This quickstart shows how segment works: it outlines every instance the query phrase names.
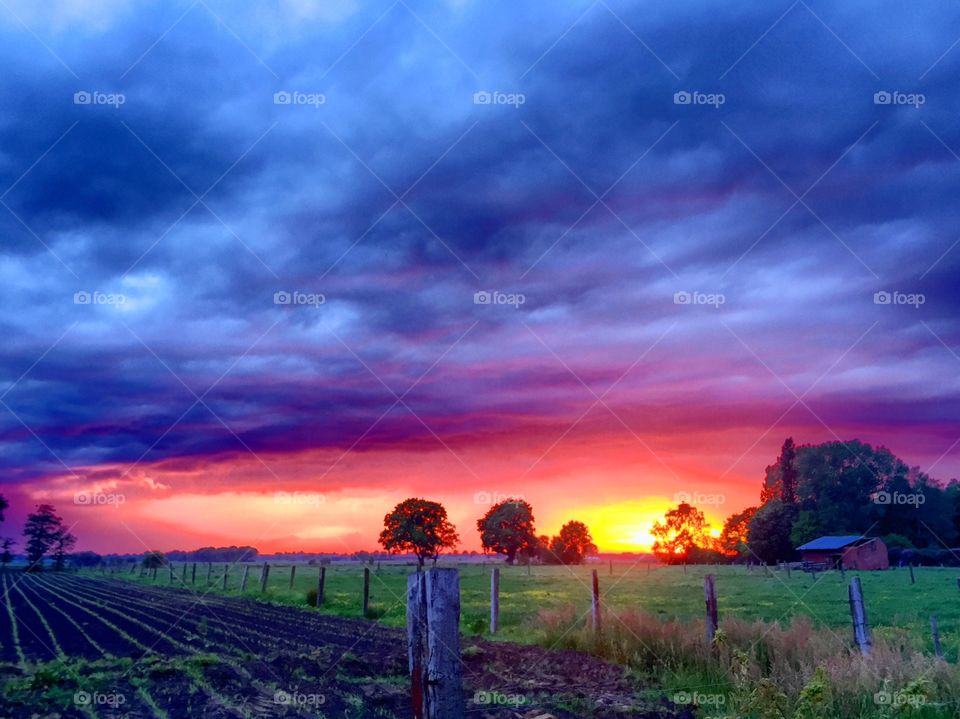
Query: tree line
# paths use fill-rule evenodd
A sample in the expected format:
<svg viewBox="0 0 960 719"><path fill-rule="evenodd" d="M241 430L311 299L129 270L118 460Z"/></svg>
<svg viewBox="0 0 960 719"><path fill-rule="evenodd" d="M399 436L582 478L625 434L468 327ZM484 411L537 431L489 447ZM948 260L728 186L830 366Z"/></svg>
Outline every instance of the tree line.
<svg viewBox="0 0 960 719"><path fill-rule="evenodd" d="M55 569L63 569L67 559L77 540L64 524L62 517L56 514L54 506L50 504L39 504L34 512L28 514L23 533L24 537L28 571L37 571L42 568L44 560L48 558L52 559ZM9 537L1 537L0 542L0 565L5 566L13 560L12 548L16 545L16 541ZM9 502L0 494L0 524L4 518L4 511L9 508Z"/></svg>
<svg viewBox="0 0 960 719"><path fill-rule="evenodd" d="M797 446L791 437L786 439L775 462L766 468L758 504L728 516L718 539L709 536L703 512L684 502L667 512L662 522L655 523L652 533L656 540L652 548L659 559L671 563L710 561L751 561L767 563L797 559L797 547L819 537L829 535L865 535L881 537L895 558L903 551L915 556L957 560L953 550L960 536L960 482L939 483L917 467L911 467L884 447L875 447L857 440Z"/></svg>
<svg viewBox="0 0 960 719"><path fill-rule="evenodd" d="M584 523L574 520L565 523L556 536L537 535L532 505L521 499L509 499L493 505L476 523L484 551L503 555L508 565L519 561L552 564L578 564L597 551L588 527ZM412 553L421 568L427 559L435 562L442 550L455 548L461 541L456 529L448 519L446 510L440 503L420 498L411 498L399 503L384 517L384 527L378 542L390 553Z"/></svg>

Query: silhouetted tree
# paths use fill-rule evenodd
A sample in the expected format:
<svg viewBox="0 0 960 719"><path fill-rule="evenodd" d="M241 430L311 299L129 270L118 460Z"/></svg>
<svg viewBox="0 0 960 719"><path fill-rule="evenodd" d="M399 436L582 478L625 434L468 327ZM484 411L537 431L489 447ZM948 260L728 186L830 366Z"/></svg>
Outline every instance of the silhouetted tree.
<svg viewBox="0 0 960 719"><path fill-rule="evenodd" d="M582 563L589 554L594 554L598 551L589 530L584 523L575 520L564 524L557 536L552 538L549 548L549 555L556 562L568 565Z"/></svg>
<svg viewBox="0 0 960 719"><path fill-rule="evenodd" d="M707 524L704 514L690 504L681 503L677 507L666 512L663 523L656 521L650 532L656 538L651 550L662 561L672 564L686 562L693 547L705 547L707 538L706 533Z"/></svg>
<svg viewBox="0 0 960 719"><path fill-rule="evenodd" d="M15 544L15 540L11 538L6 537L4 538L0 538L0 563L4 568L12 561L13 557L11 549Z"/></svg>
<svg viewBox="0 0 960 719"><path fill-rule="evenodd" d="M163 566L167 563L167 558L163 552L150 550L144 553L142 563L143 568L148 569L159 568Z"/></svg>
<svg viewBox="0 0 960 719"><path fill-rule="evenodd" d="M459 537L454 526L448 521L446 509L439 503L418 498L411 498L399 503L384 519L384 529L379 536L379 543L387 550L394 553L403 552L413 552L418 560L418 567L422 567L427 558L435 560L443 549L455 547L459 542Z"/></svg>
<svg viewBox="0 0 960 719"><path fill-rule="evenodd" d="M39 504L36 512L28 515L24 530L24 535L27 539L26 548L28 563L28 571L37 571L42 569L42 561L49 551L72 537L63 525L62 518L57 515L54 507L49 504Z"/></svg>
<svg viewBox="0 0 960 719"><path fill-rule="evenodd" d="M531 551L537 547L537 539L535 531L532 506L524 500L507 500L493 506L477 523L482 545L485 550L505 555L508 564L513 564L518 554Z"/></svg>
<svg viewBox="0 0 960 719"><path fill-rule="evenodd" d="M717 550L728 556L742 555L747 553L747 545L749 534L749 526L758 508L750 507L727 518L717 543Z"/></svg>

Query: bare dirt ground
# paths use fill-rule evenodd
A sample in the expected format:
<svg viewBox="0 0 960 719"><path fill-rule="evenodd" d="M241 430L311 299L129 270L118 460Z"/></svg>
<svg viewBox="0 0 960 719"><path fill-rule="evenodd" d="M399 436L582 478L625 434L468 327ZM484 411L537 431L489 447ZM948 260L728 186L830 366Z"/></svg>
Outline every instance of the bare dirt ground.
<svg viewBox="0 0 960 719"><path fill-rule="evenodd" d="M50 717L321 717L347 719L410 717L404 632L366 621L330 617L314 611L176 589L140 586L120 580L64 574L8 575L0 579L5 606L0 608L0 717L12 719ZM464 638L463 653L468 716L480 719L545 719L690 717L689 712L638 688L621 668L581 653Z"/></svg>

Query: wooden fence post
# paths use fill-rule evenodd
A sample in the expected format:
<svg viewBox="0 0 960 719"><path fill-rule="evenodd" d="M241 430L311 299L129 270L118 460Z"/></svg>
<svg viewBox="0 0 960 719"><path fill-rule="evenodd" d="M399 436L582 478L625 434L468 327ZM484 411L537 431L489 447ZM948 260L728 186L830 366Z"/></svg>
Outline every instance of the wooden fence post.
<svg viewBox="0 0 960 719"><path fill-rule="evenodd" d="M595 633L600 635L601 629L601 620L600 601L598 575L597 570L592 570L592 602L591 607L592 625Z"/></svg>
<svg viewBox="0 0 960 719"><path fill-rule="evenodd" d="M206 585L209 586L212 580L212 561L208 563L206 578Z"/></svg>
<svg viewBox="0 0 960 719"><path fill-rule="evenodd" d="M859 577L854 577L851 581L849 588L849 599L853 624L855 642L864 656L869 656L872 648L872 641Z"/></svg>
<svg viewBox="0 0 960 719"><path fill-rule="evenodd" d="M191 578L191 584L194 585L196 584L196 575L197 563L193 561L192 565Z"/></svg>
<svg viewBox="0 0 960 719"><path fill-rule="evenodd" d="M913 567L912 562L909 566L909 570L911 585L915 584L914 568Z"/></svg>
<svg viewBox="0 0 960 719"><path fill-rule="evenodd" d="M936 658L943 658L943 653L940 638L937 619L936 615L931 615L930 619L931 631Z"/></svg>
<svg viewBox="0 0 960 719"><path fill-rule="evenodd" d="M289 589L292 590L294 585L295 576L296 570L296 565L292 563L289 581Z"/></svg>
<svg viewBox="0 0 960 719"><path fill-rule="evenodd" d="M716 631L718 627L718 609L715 579L714 574L706 574L704 581L704 588L706 612L706 638L708 643L712 643Z"/></svg>
<svg viewBox="0 0 960 719"><path fill-rule="evenodd" d="M317 593L316 606L318 607L322 606L324 598L324 591L326 567L321 566L318 578Z"/></svg>
<svg viewBox="0 0 960 719"><path fill-rule="evenodd" d="M494 567L491 571L490 600L490 630L491 634L496 634L499 628L499 597L500 575L499 567Z"/></svg>
<svg viewBox="0 0 960 719"><path fill-rule="evenodd" d="M156 580L157 576L158 569L155 565L152 570L152 580Z"/></svg>
<svg viewBox="0 0 960 719"><path fill-rule="evenodd" d="M186 585L187 568L187 564L185 562L182 566L181 579L181 584Z"/></svg>
<svg viewBox="0 0 960 719"><path fill-rule="evenodd" d="M268 563L264 562L263 566L262 566L260 583L261 585L261 594L266 592L270 567Z"/></svg>
<svg viewBox="0 0 960 719"><path fill-rule="evenodd" d="M436 568L408 576L407 611L408 639L408 657L411 673L413 713L415 719L464 719L466 711L463 687L459 626L460 614L460 595L458 570L451 568Z"/></svg>
<svg viewBox="0 0 960 719"><path fill-rule="evenodd" d="M613 562L611 558L609 561L609 576L613 577Z"/></svg>
<svg viewBox="0 0 960 719"><path fill-rule="evenodd" d="M243 593L246 589L248 578L250 566L249 564L245 564L240 588L240 592Z"/></svg>
<svg viewBox="0 0 960 719"><path fill-rule="evenodd" d="M168 565L169 584L172 585L174 582L174 568L172 563Z"/></svg>
<svg viewBox="0 0 960 719"><path fill-rule="evenodd" d="M364 570L363 596L362 607L362 614L365 618L368 614L369 606L370 571L369 567L365 567Z"/></svg>
<svg viewBox="0 0 960 719"><path fill-rule="evenodd" d="M130 574L134 574L137 566L137 564L135 560L131 566ZM960 588L960 578L958 578L958 588Z"/></svg>
<svg viewBox="0 0 960 719"><path fill-rule="evenodd" d="M407 633L408 667L411 681L411 706L414 719L424 719L426 712L425 676L427 623L426 604L425 573L418 571L408 576L406 617Z"/></svg>
<svg viewBox="0 0 960 719"><path fill-rule="evenodd" d="M222 586L222 591L226 591L228 587L228 583L229 565L225 565Z"/></svg>

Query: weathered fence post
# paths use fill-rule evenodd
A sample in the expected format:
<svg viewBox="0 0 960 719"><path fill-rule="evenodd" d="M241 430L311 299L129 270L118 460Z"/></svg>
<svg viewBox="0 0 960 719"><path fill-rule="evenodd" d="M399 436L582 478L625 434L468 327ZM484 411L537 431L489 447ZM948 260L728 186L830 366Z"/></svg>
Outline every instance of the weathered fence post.
<svg viewBox="0 0 960 719"><path fill-rule="evenodd" d="M323 604L326 567L321 566L318 578L317 593L316 606L319 607Z"/></svg>
<svg viewBox="0 0 960 719"><path fill-rule="evenodd" d="M155 565L152 570L152 580L156 580L157 576L158 569Z"/></svg>
<svg viewBox="0 0 960 719"><path fill-rule="evenodd" d="M872 641L859 577L854 577L851 581L849 588L849 599L853 624L855 642L864 656L869 656L872 648Z"/></svg>
<svg viewBox="0 0 960 719"><path fill-rule="evenodd" d="M196 575L197 563L193 561L192 565L191 578L191 584L194 585L196 584Z"/></svg>
<svg viewBox="0 0 960 719"><path fill-rule="evenodd" d="M268 563L265 561L262 567L260 580L261 588L261 594L266 592L270 567Z"/></svg>
<svg viewBox="0 0 960 719"><path fill-rule="evenodd" d="M424 719L426 711L425 676L427 623L426 604L425 574L418 571L408 576L406 617L408 653L408 665L411 681L411 706L414 719Z"/></svg>
<svg viewBox="0 0 960 719"><path fill-rule="evenodd" d="M229 565L224 565L224 572L222 584L222 590L227 591L228 585Z"/></svg>
<svg viewBox="0 0 960 719"><path fill-rule="evenodd" d="M206 578L206 585L209 586L212 580L212 561L208 563Z"/></svg>
<svg viewBox="0 0 960 719"><path fill-rule="evenodd" d="M187 564L185 562L182 566L181 579L181 584L186 585L187 568Z"/></svg>
<svg viewBox="0 0 960 719"><path fill-rule="evenodd" d="M613 577L613 561L611 558L609 561L609 576Z"/></svg>
<svg viewBox="0 0 960 719"><path fill-rule="evenodd" d="M491 571L490 600L490 630L491 634L496 634L499 628L499 597L500 575L499 567L494 567Z"/></svg>
<svg viewBox="0 0 960 719"><path fill-rule="evenodd" d="M909 566L909 570L911 585L915 584L914 568L913 567L912 562Z"/></svg>
<svg viewBox="0 0 960 719"><path fill-rule="evenodd" d="M363 597L362 606L362 613L365 618L368 614L369 604L370 571L368 567L364 567Z"/></svg>
<svg viewBox="0 0 960 719"><path fill-rule="evenodd" d="M591 607L592 625L595 633L598 634L601 632L601 623L600 600L598 576L597 570L592 570L592 602Z"/></svg>
<svg viewBox="0 0 960 719"><path fill-rule="evenodd" d="M168 565L169 584L172 585L174 582L174 568L172 563Z"/></svg>
<svg viewBox="0 0 960 719"><path fill-rule="evenodd" d="M443 567L409 575L407 598L408 658L411 674L413 714L416 719L464 719L466 711L463 687L459 629L460 609L459 570Z"/></svg>
<svg viewBox="0 0 960 719"><path fill-rule="evenodd" d="M240 588L240 592L243 593L246 589L248 578L250 566L249 564L245 564Z"/></svg>
<svg viewBox="0 0 960 719"><path fill-rule="evenodd" d="M935 654L936 658L943 658L943 653L940 638L937 619L936 615L931 615L930 620L931 630Z"/></svg>
<svg viewBox="0 0 960 719"><path fill-rule="evenodd" d="M291 569L289 581L289 589L292 590L294 585L295 576L296 570L296 565L292 564Z"/></svg>
<svg viewBox="0 0 960 719"><path fill-rule="evenodd" d="M134 574L137 566L137 564L135 560L131 566L130 574ZM960 588L960 578L958 578L958 588Z"/></svg>
<svg viewBox="0 0 960 719"><path fill-rule="evenodd" d="M712 574L706 574L704 581L704 587L706 614L706 638L708 643L712 643L716 631L718 627L718 608L715 581L715 576Z"/></svg>

